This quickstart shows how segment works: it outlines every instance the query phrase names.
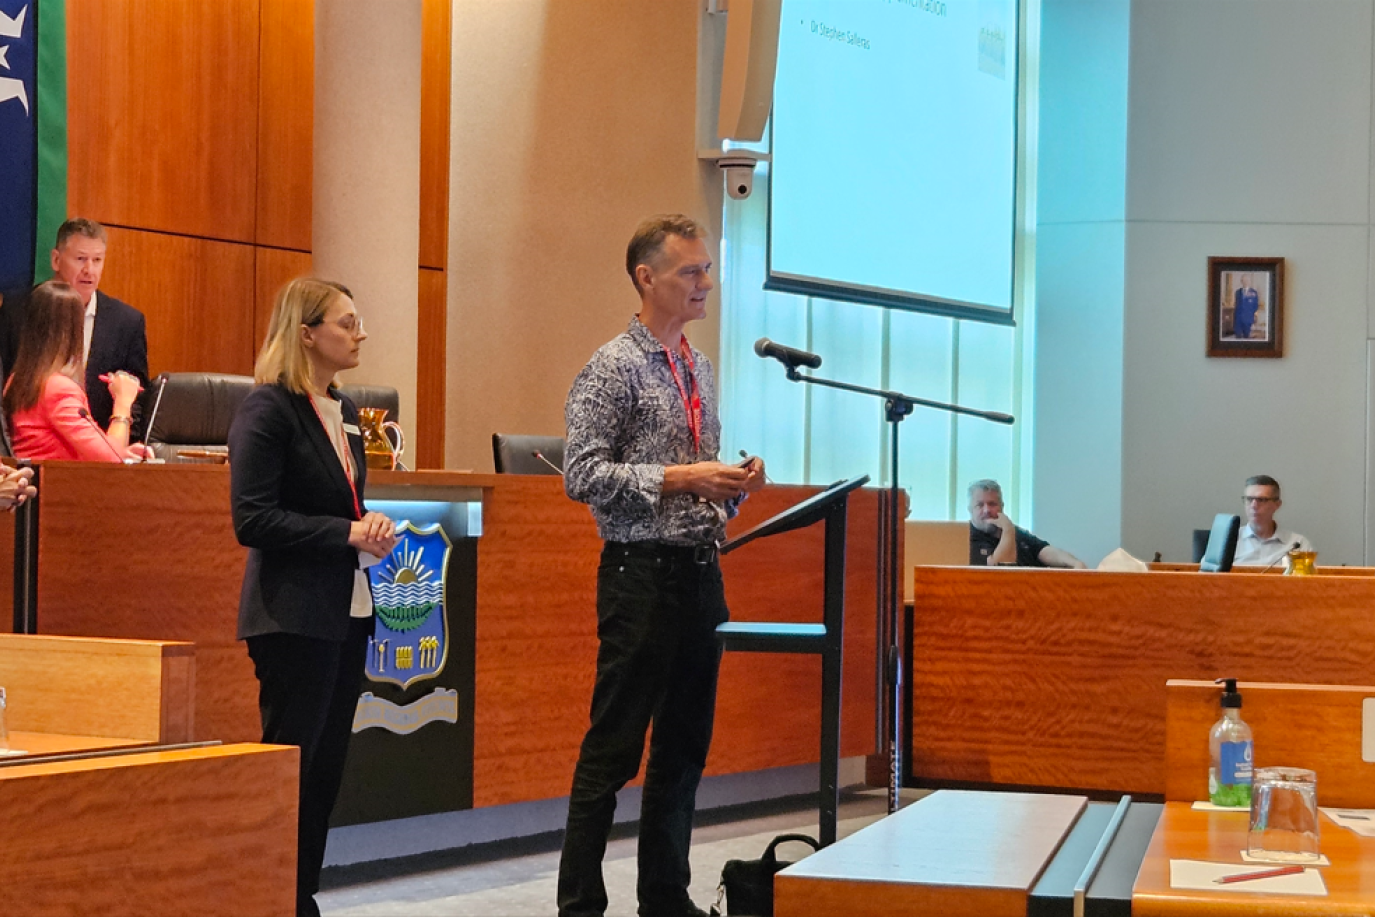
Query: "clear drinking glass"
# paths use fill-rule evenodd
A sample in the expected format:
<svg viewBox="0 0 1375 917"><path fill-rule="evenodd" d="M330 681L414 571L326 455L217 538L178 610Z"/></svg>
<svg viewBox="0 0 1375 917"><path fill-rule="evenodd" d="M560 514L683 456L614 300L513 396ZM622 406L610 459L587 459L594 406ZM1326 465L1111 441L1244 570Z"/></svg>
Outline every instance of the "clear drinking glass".
<svg viewBox="0 0 1375 917"><path fill-rule="evenodd" d="M0 687L0 752L9 750L8 729L7 731L6 717L7 699L4 687Z"/></svg>
<svg viewBox="0 0 1375 917"><path fill-rule="evenodd" d="M1320 859L1316 774L1312 770L1288 767L1267 767L1254 770L1248 837L1248 853L1254 858L1292 863L1310 863Z"/></svg>
<svg viewBox="0 0 1375 917"><path fill-rule="evenodd" d="M1288 575L1305 576L1316 575L1316 565L1317 551L1289 551L1288 556L1290 563L1287 571Z"/></svg>

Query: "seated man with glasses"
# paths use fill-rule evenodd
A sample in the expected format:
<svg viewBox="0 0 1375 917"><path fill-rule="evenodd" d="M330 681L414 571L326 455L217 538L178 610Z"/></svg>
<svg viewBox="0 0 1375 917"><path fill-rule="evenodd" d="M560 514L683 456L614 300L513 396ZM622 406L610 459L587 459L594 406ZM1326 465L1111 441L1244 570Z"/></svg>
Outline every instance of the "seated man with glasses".
<svg viewBox="0 0 1375 917"><path fill-rule="evenodd" d="M1313 547L1305 536L1280 528L1273 517L1282 505L1280 484L1269 475L1258 475L1246 479L1243 499L1246 521L1240 532L1234 563L1238 565L1268 566L1280 560L1291 550L1314 551Z"/></svg>

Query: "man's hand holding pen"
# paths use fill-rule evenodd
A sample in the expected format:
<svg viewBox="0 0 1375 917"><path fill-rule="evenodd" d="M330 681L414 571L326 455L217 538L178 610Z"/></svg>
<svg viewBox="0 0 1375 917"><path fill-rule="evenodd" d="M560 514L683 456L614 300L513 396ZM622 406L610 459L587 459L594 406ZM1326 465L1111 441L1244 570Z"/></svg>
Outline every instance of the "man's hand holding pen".
<svg viewBox="0 0 1375 917"><path fill-rule="evenodd" d="M708 501L717 502L740 498L744 494L759 490L764 484L764 461L757 457L750 457L735 466L716 461L667 466L665 470L663 489L664 494L690 493Z"/></svg>

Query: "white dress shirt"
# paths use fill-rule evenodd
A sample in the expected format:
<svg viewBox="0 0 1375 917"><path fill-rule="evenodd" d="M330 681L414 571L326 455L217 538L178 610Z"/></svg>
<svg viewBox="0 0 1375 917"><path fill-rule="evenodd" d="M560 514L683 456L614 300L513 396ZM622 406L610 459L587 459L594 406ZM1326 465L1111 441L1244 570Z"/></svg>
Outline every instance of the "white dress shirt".
<svg viewBox="0 0 1375 917"><path fill-rule="evenodd" d="M83 365L89 362L89 356L97 307L98 291L93 291L90 299L85 308L83 328Z"/></svg>
<svg viewBox="0 0 1375 917"><path fill-rule="evenodd" d="M332 398L312 394L311 397L324 423L325 429L348 478L352 482L357 481L352 455L349 447L340 403ZM356 618L372 617L373 603L365 567L373 565L376 561L373 555L365 555L371 562L363 561L356 572L350 612L350 616ZM364 552L360 552L360 562L364 557Z"/></svg>
<svg viewBox="0 0 1375 917"><path fill-rule="evenodd" d="M1313 551L1314 549L1306 537L1278 526L1269 538L1261 538L1248 523L1240 529L1234 565L1267 566L1281 559L1291 550Z"/></svg>

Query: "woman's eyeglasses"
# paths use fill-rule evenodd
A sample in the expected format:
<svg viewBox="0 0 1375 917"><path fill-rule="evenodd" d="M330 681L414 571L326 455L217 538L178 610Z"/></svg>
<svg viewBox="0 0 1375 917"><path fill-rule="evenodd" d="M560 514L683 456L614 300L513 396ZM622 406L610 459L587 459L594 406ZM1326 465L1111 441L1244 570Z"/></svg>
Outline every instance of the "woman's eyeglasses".
<svg viewBox="0 0 1375 917"><path fill-rule="evenodd" d="M351 336L360 336L366 333L362 318L352 312L332 323ZM307 327L316 327L325 323L323 317L307 324Z"/></svg>

